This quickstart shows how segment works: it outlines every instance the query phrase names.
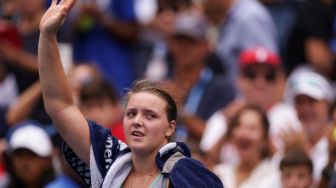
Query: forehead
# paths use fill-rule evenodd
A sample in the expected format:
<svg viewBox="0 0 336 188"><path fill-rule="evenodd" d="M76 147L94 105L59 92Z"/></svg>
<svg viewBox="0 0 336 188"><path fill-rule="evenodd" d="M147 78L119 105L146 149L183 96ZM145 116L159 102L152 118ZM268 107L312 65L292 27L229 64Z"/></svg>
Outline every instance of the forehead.
<svg viewBox="0 0 336 188"><path fill-rule="evenodd" d="M247 109L248 110L244 110L241 114L239 118L239 122L241 123L245 122L250 123L259 123L260 121L260 114L253 110Z"/></svg>
<svg viewBox="0 0 336 188"><path fill-rule="evenodd" d="M299 94L294 97L294 101L297 103L315 103L319 101L319 100L316 99L312 97L305 94Z"/></svg>
<svg viewBox="0 0 336 188"><path fill-rule="evenodd" d="M167 104L166 101L157 95L149 92L138 92L131 95L130 96L127 104L127 108L145 108L152 109L156 111L165 110Z"/></svg>
<svg viewBox="0 0 336 188"><path fill-rule="evenodd" d="M309 176L311 175L311 171L310 171L309 167L303 164L299 164L301 165L289 166L282 167L284 168L280 171L282 171L282 175L284 173L289 173L293 175L296 174L300 173L301 174L307 174L305 175Z"/></svg>

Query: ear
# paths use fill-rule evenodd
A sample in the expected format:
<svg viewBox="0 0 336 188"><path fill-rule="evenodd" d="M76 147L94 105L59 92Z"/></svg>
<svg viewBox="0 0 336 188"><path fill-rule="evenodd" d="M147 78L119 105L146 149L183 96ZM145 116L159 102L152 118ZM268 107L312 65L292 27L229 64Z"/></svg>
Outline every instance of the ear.
<svg viewBox="0 0 336 188"><path fill-rule="evenodd" d="M166 132L166 137L168 137L168 138L172 136L175 131L176 126L176 122L177 121L173 120L169 122L169 124L168 128Z"/></svg>

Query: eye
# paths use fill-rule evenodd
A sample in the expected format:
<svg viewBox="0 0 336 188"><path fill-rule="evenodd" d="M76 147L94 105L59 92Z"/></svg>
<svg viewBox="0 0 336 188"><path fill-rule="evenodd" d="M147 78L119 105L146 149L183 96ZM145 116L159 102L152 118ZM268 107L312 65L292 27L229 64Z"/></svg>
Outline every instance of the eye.
<svg viewBox="0 0 336 188"><path fill-rule="evenodd" d="M146 113L148 114L145 114L146 119L151 120L156 118L157 116L155 114L151 113Z"/></svg>
<svg viewBox="0 0 336 188"><path fill-rule="evenodd" d="M125 117L132 118L136 116L136 112L134 111L127 111L125 115L127 116Z"/></svg>

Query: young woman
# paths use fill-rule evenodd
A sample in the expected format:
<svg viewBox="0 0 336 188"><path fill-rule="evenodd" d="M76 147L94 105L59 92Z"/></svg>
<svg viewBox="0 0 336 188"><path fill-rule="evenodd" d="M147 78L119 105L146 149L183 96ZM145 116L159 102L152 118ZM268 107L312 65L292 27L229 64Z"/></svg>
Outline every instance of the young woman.
<svg viewBox="0 0 336 188"><path fill-rule="evenodd" d="M251 187L266 188L271 187L275 188L280 187L280 181L277 166L270 162L269 157L270 157L269 140L268 131L269 133L269 123L265 113L257 106L244 106L241 110L236 113L229 124L227 135L227 139L230 140L235 147L239 156L239 162L236 164L221 164L215 167L214 172L221 178L223 183L226 188L247 188Z"/></svg>
<svg viewBox="0 0 336 188"><path fill-rule="evenodd" d="M110 131L92 122L86 120L74 103L60 60L57 44L56 33L63 22L68 12L74 4L76 0L62 0L57 4L57 0L53 0L51 6L41 19L40 28L39 53L38 60L41 86L46 110L52 119L59 132L70 147L64 147L64 152L68 160L86 182L93 187L137 187L141 188L150 187L222 187L221 180L190 157L190 152L183 143L168 143L169 137L174 133L176 122L177 110L175 102L168 92L155 82L145 81L138 82L129 92L127 96L127 106L123 121L127 145L111 136Z"/></svg>

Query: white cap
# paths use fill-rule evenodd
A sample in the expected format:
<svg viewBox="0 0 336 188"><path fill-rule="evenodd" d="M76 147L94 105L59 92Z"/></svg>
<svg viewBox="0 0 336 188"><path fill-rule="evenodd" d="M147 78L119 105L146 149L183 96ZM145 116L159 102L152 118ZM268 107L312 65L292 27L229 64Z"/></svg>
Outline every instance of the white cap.
<svg viewBox="0 0 336 188"><path fill-rule="evenodd" d="M303 72L299 72L289 80L288 87L288 93L292 101L298 95L302 94L313 98L317 100L326 100L330 102L333 102L334 98L334 96L332 88L328 81L321 75L315 72L309 71L301 71Z"/></svg>
<svg viewBox="0 0 336 188"><path fill-rule="evenodd" d="M30 150L38 155L42 157L47 157L51 155L52 153L52 146L51 141L49 137L45 131L41 128L32 124L30 124L20 127L13 132L10 138L9 143L9 151L11 152L15 150L20 148L24 148Z"/></svg>

